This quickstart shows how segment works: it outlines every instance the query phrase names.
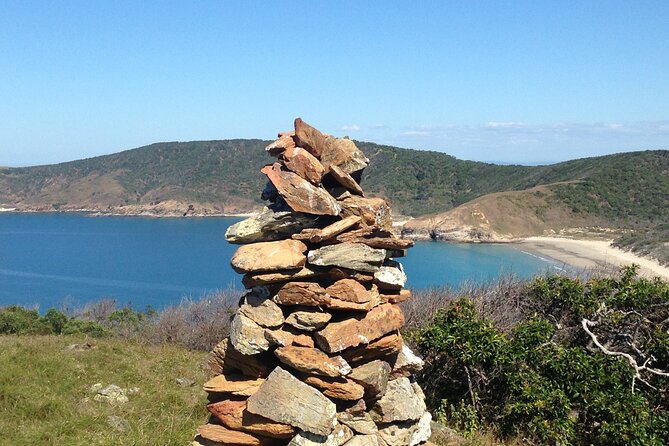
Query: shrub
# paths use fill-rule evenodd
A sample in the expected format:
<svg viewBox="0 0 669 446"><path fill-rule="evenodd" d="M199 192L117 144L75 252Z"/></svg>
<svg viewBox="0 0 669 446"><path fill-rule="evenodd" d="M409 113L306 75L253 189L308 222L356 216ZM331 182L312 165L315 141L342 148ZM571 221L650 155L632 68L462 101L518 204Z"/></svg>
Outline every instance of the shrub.
<svg viewBox="0 0 669 446"><path fill-rule="evenodd" d="M619 277L580 279L555 276L539 277L524 287L524 299L519 300L514 313L522 316L511 329L495 325L472 299L455 300L437 313L429 325L413 333L411 337L425 358L427 365L419 378L431 405L442 419L461 429L470 430L482 426L504 437L522 437L539 444L656 445L669 443L669 421L667 395L669 391L669 377L661 374L668 369L669 284L663 281L638 278L634 267L624 269Z"/></svg>

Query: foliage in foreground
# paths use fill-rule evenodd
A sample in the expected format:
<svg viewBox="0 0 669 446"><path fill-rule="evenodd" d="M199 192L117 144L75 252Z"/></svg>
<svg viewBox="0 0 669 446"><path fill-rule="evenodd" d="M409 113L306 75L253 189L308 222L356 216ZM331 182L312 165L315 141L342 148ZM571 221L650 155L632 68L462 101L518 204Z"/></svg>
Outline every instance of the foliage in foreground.
<svg viewBox="0 0 669 446"><path fill-rule="evenodd" d="M82 309L64 312L51 308L43 316L36 310L18 306L0 307L0 335L65 335L80 334L95 338L113 337L157 344L169 344L178 345L193 350L208 351L229 333L230 317L236 304L236 294L231 291L211 294L199 300L184 299L179 305L167 307L159 312L149 308L139 312L129 307L118 308L114 300L106 299L90 304Z"/></svg>
<svg viewBox="0 0 669 446"><path fill-rule="evenodd" d="M482 315L472 299L459 299L437 312L431 324L416 332L414 339L428 364L420 379L430 403L440 417L464 431L492 430L504 438L526 438L538 444L627 445L661 445L669 443L669 420L667 396L669 389L669 377L660 373L669 370L669 284L663 281L637 278L635 268L629 267L618 278L593 278L587 281L558 276L541 277L528 284L515 305L522 316L512 328L502 330Z"/></svg>
<svg viewBox="0 0 669 446"><path fill-rule="evenodd" d="M205 379L205 373L198 367L204 354L173 346L154 346L118 339L97 339L92 349L81 351L67 351L66 345L85 341L83 336L20 336L8 335L0 338L0 445L69 445L73 446L108 445L185 445L191 440L196 427L206 419L206 411L203 404L207 397L199 386ZM89 389L94 383L115 384L123 388L138 387L140 392L130 395L128 403L117 405L94 401ZM109 416L120 417L128 423L126 432L113 429L108 420ZM175 378L185 378L198 384L191 386L178 386Z"/></svg>

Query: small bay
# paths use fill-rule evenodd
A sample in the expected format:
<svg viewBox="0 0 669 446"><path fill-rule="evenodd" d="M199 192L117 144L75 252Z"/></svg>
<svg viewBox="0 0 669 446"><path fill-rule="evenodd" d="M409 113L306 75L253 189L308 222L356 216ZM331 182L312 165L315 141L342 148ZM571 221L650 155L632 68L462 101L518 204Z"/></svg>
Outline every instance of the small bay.
<svg viewBox="0 0 669 446"><path fill-rule="evenodd" d="M16 304L42 309L78 307L103 298L114 298L120 306L128 304L139 310L149 306L158 309L178 303L185 297L199 299L208 293L231 288L242 290L241 277L230 268L229 260L238 247L225 242L224 231L239 218L183 218L95 217L74 213L38 213L32 214L2 213L0 217L0 306ZM520 277L527 277L559 268L558 264L523 252L510 245L458 244L431 242L418 242L401 261L409 278L408 286L418 289L439 286L458 286L467 281L476 283L493 280L503 274L514 274Z"/></svg>

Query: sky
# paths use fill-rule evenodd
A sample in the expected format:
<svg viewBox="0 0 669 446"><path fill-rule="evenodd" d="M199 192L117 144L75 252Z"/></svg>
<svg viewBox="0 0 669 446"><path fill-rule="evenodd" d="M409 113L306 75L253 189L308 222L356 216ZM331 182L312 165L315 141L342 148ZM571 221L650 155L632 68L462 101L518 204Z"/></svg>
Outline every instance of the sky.
<svg viewBox="0 0 669 446"><path fill-rule="evenodd" d="M536 164L631 150L669 149L669 1L655 1L379 1L98 1L80 0L57 1L3 0L0 4L0 166L47 164L111 153L156 142L243 138L272 139L278 131L289 130L297 115L326 133L382 144L444 152L466 160Z"/></svg>

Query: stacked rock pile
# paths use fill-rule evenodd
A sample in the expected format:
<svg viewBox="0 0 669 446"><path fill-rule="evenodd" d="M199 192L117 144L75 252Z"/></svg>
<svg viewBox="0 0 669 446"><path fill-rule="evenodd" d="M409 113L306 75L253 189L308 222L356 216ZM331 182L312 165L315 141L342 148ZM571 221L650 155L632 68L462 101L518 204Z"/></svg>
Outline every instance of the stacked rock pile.
<svg viewBox="0 0 669 446"><path fill-rule="evenodd" d="M399 331L405 321L398 303L411 297L404 287L406 277L399 263L391 259L404 256L413 243L393 234L390 207L382 198L367 198L359 184L360 175L369 162L351 140L324 134L297 118L294 132L283 133L265 149L279 160L261 170L270 180L261 197L271 203L258 215L231 226L225 235L229 242L242 245L230 261L234 270L244 275L243 284L248 290L232 320L230 336L212 351L212 363L218 374L203 386L209 394L210 423L200 427L193 445L207 445L376 446L413 446L428 440L431 420L421 389L411 378L423 365L404 343Z"/></svg>

